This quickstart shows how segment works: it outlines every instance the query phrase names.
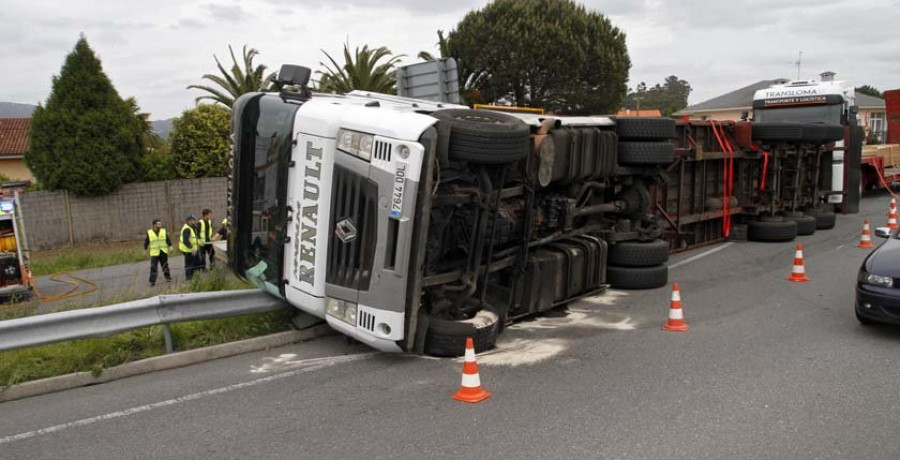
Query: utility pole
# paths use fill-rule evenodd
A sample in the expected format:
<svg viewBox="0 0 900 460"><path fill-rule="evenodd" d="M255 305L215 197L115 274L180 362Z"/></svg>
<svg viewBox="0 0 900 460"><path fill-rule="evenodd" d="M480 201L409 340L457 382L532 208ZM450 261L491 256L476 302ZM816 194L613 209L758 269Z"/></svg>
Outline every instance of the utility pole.
<svg viewBox="0 0 900 460"><path fill-rule="evenodd" d="M802 56L803 52L799 50L798 59L794 62L794 66L795 64L797 68L797 80L800 80L801 70L802 60Z"/></svg>

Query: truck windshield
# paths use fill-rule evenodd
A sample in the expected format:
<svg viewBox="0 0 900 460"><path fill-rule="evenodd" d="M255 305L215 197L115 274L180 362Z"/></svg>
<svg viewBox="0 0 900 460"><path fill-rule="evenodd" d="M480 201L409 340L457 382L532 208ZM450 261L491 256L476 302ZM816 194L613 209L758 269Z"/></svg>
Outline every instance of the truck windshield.
<svg viewBox="0 0 900 460"><path fill-rule="evenodd" d="M837 125L841 125L842 105L838 104L832 105L802 106L769 108L754 109L754 121L761 122L788 122L811 123L823 123Z"/></svg>
<svg viewBox="0 0 900 460"><path fill-rule="evenodd" d="M284 241L286 234L287 214L286 191L291 151L294 116L300 105L286 102L278 97L258 94L236 102L234 110L235 153L230 201L233 232L230 249L232 269L240 276L274 293L282 295Z"/></svg>

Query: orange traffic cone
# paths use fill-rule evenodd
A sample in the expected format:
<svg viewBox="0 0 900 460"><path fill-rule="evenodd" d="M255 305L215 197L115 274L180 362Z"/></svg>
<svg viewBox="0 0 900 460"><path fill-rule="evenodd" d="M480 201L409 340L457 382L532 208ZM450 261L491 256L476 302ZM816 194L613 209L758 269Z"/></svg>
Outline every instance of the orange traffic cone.
<svg viewBox="0 0 900 460"><path fill-rule="evenodd" d="M459 401L471 403L478 403L492 396L492 394L482 389L476 360L473 339L470 337L466 339L466 346L461 387L452 397Z"/></svg>
<svg viewBox="0 0 900 460"><path fill-rule="evenodd" d="M860 241L857 247L860 248L873 248L874 246L871 241L870 232L870 228L869 219L864 219L864 225Z"/></svg>
<svg viewBox="0 0 900 460"><path fill-rule="evenodd" d="M893 230L898 228L898 211L896 202L896 198L892 196L891 200L890 209L888 216L888 220L887 227Z"/></svg>
<svg viewBox="0 0 900 460"><path fill-rule="evenodd" d="M683 315L679 284L677 282L673 284L673 289L670 306L668 322L661 328L665 331L687 332L689 330L689 326L685 323Z"/></svg>
<svg viewBox="0 0 900 460"><path fill-rule="evenodd" d="M797 245L795 255L794 262L791 275L786 279L793 282L805 282L812 281L806 275L804 265L802 249L802 245Z"/></svg>

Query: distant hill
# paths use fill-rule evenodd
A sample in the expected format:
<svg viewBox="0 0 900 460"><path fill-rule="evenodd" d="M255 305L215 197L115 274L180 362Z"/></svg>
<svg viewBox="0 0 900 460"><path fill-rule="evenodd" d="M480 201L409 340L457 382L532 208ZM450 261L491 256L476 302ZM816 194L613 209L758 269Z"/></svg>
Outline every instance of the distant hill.
<svg viewBox="0 0 900 460"><path fill-rule="evenodd" d="M151 121L152 129L162 138L167 140L169 134L172 130L172 125L174 118L169 118L171 119Z"/></svg>
<svg viewBox="0 0 900 460"><path fill-rule="evenodd" d="M36 107L35 105L6 102L0 102L0 118L30 118Z"/></svg>

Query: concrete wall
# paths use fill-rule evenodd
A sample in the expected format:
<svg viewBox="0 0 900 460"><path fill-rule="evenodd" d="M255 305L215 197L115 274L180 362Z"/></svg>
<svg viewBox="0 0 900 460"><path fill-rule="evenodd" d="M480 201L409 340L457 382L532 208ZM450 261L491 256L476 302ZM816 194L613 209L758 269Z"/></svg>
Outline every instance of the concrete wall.
<svg viewBox="0 0 900 460"><path fill-rule="evenodd" d="M195 214L199 219L202 209L208 208L213 211L215 228L225 215L226 183L224 178L199 179L126 184L113 194L102 197L82 197L63 191L46 191L26 193L22 198L22 209L25 219L28 240L32 250L48 249L75 244L90 242L142 240L153 219L161 219L171 235L176 235L188 214Z"/></svg>

